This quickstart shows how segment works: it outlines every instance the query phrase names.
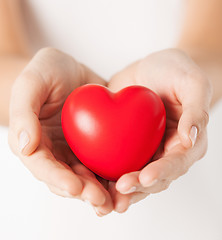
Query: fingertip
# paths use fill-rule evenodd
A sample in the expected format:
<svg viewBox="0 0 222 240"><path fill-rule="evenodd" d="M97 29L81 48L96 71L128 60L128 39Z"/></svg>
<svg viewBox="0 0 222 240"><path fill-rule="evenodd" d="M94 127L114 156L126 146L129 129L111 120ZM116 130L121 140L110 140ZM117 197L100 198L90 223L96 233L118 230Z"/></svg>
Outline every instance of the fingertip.
<svg viewBox="0 0 222 240"><path fill-rule="evenodd" d="M195 145L198 133L198 130L196 126L194 125L191 126L186 128L187 129L183 128L178 129L178 132L181 143L183 146L183 147L187 148L191 148Z"/></svg>
<svg viewBox="0 0 222 240"><path fill-rule="evenodd" d="M159 180L149 175L147 175L143 174L142 176L141 174L140 181L141 185L144 187L150 187L154 185L154 184Z"/></svg>
<svg viewBox="0 0 222 240"><path fill-rule="evenodd" d="M122 213L126 212L130 204L130 197L125 195L118 194L116 197L115 203L114 206L114 211L119 212L117 213Z"/></svg>
<svg viewBox="0 0 222 240"><path fill-rule="evenodd" d="M135 186L139 184L138 175L139 177L139 171L134 172L128 173L120 177L116 184L116 190L121 193L123 194L127 194L131 193L135 191Z"/></svg>
<svg viewBox="0 0 222 240"><path fill-rule="evenodd" d="M72 174L74 176L68 177L67 175L67 178L63 180L63 184L62 184L61 188L71 196L75 197L81 195L81 194L83 190L83 185L80 179Z"/></svg>
<svg viewBox="0 0 222 240"><path fill-rule="evenodd" d="M40 144L41 136L41 126L38 118L33 112L23 123L25 127L21 132L20 130L19 139L19 147L20 152L24 155L29 155L33 153L39 145ZM23 146L22 145L20 141L21 139L21 134L23 134ZM24 135L25 131L26 133L26 135ZM27 143L26 146L24 143Z"/></svg>
<svg viewBox="0 0 222 240"><path fill-rule="evenodd" d="M156 162L158 161L157 159L157 161L150 164L141 171L139 177L138 176L141 185L146 188L146 187L150 187L154 185L158 180L161 176L160 177L161 173L160 170Z"/></svg>
<svg viewBox="0 0 222 240"><path fill-rule="evenodd" d="M36 149L39 146L41 138L41 126L38 118L35 113L30 112L30 113L16 115L12 117L9 127L8 141L11 148L15 154L21 154L25 156L32 154Z"/></svg>
<svg viewBox="0 0 222 240"><path fill-rule="evenodd" d="M89 180L90 179L83 179L83 188L81 194L81 198L86 199L94 206L101 206L105 204L107 200L107 197L104 189L103 188L102 184L98 184Z"/></svg>
<svg viewBox="0 0 222 240"><path fill-rule="evenodd" d="M128 190L129 186L129 185L124 179L120 178L116 183L115 188L118 192L124 192Z"/></svg>

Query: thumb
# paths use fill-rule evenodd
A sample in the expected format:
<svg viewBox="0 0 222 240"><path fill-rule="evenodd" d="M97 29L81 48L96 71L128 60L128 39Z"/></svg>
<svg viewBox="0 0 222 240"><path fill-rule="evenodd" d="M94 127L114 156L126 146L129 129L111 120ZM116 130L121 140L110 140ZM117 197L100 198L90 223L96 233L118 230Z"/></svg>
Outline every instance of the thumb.
<svg viewBox="0 0 222 240"><path fill-rule="evenodd" d="M190 107L183 111L183 113L179 121L178 128L178 132L182 145L187 148L192 147L193 147L196 141L197 137L201 131L203 129L206 127L209 120L209 117L208 112L202 109L193 107Z"/></svg>
<svg viewBox="0 0 222 240"><path fill-rule="evenodd" d="M187 148L193 147L196 141L197 137L200 133L207 125L209 121L209 107L211 99L212 92L211 87L207 79L202 79L202 81L199 79L191 79L187 83L186 87L183 87L183 91L179 97L181 103L183 111L178 124L178 132L182 145Z"/></svg>
<svg viewBox="0 0 222 240"><path fill-rule="evenodd" d="M10 103L9 120L9 134L8 138L9 144L13 152L17 154L29 155L36 150L39 145L41 137L41 127L38 116L39 118L40 109L45 100L43 94L45 94L44 87L44 81L38 76L31 73L22 73L16 80L12 88Z"/></svg>

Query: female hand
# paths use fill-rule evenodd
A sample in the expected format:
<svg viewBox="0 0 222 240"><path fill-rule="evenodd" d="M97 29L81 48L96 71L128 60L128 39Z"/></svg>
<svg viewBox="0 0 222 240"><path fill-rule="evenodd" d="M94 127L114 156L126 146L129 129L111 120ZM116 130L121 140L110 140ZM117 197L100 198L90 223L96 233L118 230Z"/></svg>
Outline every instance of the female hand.
<svg viewBox="0 0 222 240"><path fill-rule="evenodd" d="M113 210L113 206L112 201L109 193L105 187L108 183L103 181L98 181L97 177L77 159L68 146L64 138L61 126L61 112L63 104L69 94L78 86L91 82L95 83L106 84L103 80L89 69L76 61L72 57L52 48L44 48L38 52L16 80L12 88L10 108L9 141L10 146L14 153L21 159L24 164L38 180L45 182L51 191L56 194L65 197L71 197L89 201L93 206L97 206L96 211L102 213L106 214Z"/></svg>
<svg viewBox="0 0 222 240"><path fill-rule="evenodd" d="M149 164L144 167L141 171L131 172L120 177L116 183L110 183L110 192L114 200L114 209L119 212L126 211L129 205L143 199L151 193L156 193L165 190L171 182L187 172L193 163L203 157L207 149L207 137L206 128L208 121L208 114L212 93L211 86L207 78L197 65L182 51L175 49L170 49L151 54L151 55L133 64L114 76L109 83L109 88L115 92L129 85L142 85L149 88L155 92L161 97L166 109L166 128L165 135L158 150Z"/></svg>

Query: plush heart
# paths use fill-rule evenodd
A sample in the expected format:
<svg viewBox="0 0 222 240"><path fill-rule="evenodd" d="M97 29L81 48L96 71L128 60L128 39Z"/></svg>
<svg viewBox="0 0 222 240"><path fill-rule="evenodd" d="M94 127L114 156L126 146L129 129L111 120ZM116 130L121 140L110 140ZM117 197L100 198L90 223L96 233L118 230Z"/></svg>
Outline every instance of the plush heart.
<svg viewBox="0 0 222 240"><path fill-rule="evenodd" d="M98 175L108 180L116 181L122 175L126 173L139 170L148 163L156 151L164 134L166 121L166 115L164 106L159 96L149 89L145 87L136 85L127 87L116 93L111 92L108 88L94 84L87 84L76 89L69 95L63 107L62 114L62 126L65 137L71 149L81 162L92 171Z"/></svg>

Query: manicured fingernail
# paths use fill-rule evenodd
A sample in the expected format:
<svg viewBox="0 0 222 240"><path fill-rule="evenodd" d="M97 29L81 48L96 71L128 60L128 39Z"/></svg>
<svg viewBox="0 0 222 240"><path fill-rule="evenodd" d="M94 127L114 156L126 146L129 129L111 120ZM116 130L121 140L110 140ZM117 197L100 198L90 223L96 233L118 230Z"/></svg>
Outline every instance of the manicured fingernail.
<svg viewBox="0 0 222 240"><path fill-rule="evenodd" d="M192 143L192 147L193 147L196 141L197 135L197 127L196 126L192 126L192 128L191 128L189 136Z"/></svg>
<svg viewBox="0 0 222 240"><path fill-rule="evenodd" d="M144 183L141 184L145 187L151 187L157 183L158 179L153 179L155 180L147 181Z"/></svg>
<svg viewBox="0 0 222 240"><path fill-rule="evenodd" d="M119 191L124 194L128 194L136 191L136 186L131 187L128 191Z"/></svg>
<svg viewBox="0 0 222 240"><path fill-rule="evenodd" d="M21 153L23 150L28 144L30 140L27 132L23 130L20 134L19 137L19 149Z"/></svg>

